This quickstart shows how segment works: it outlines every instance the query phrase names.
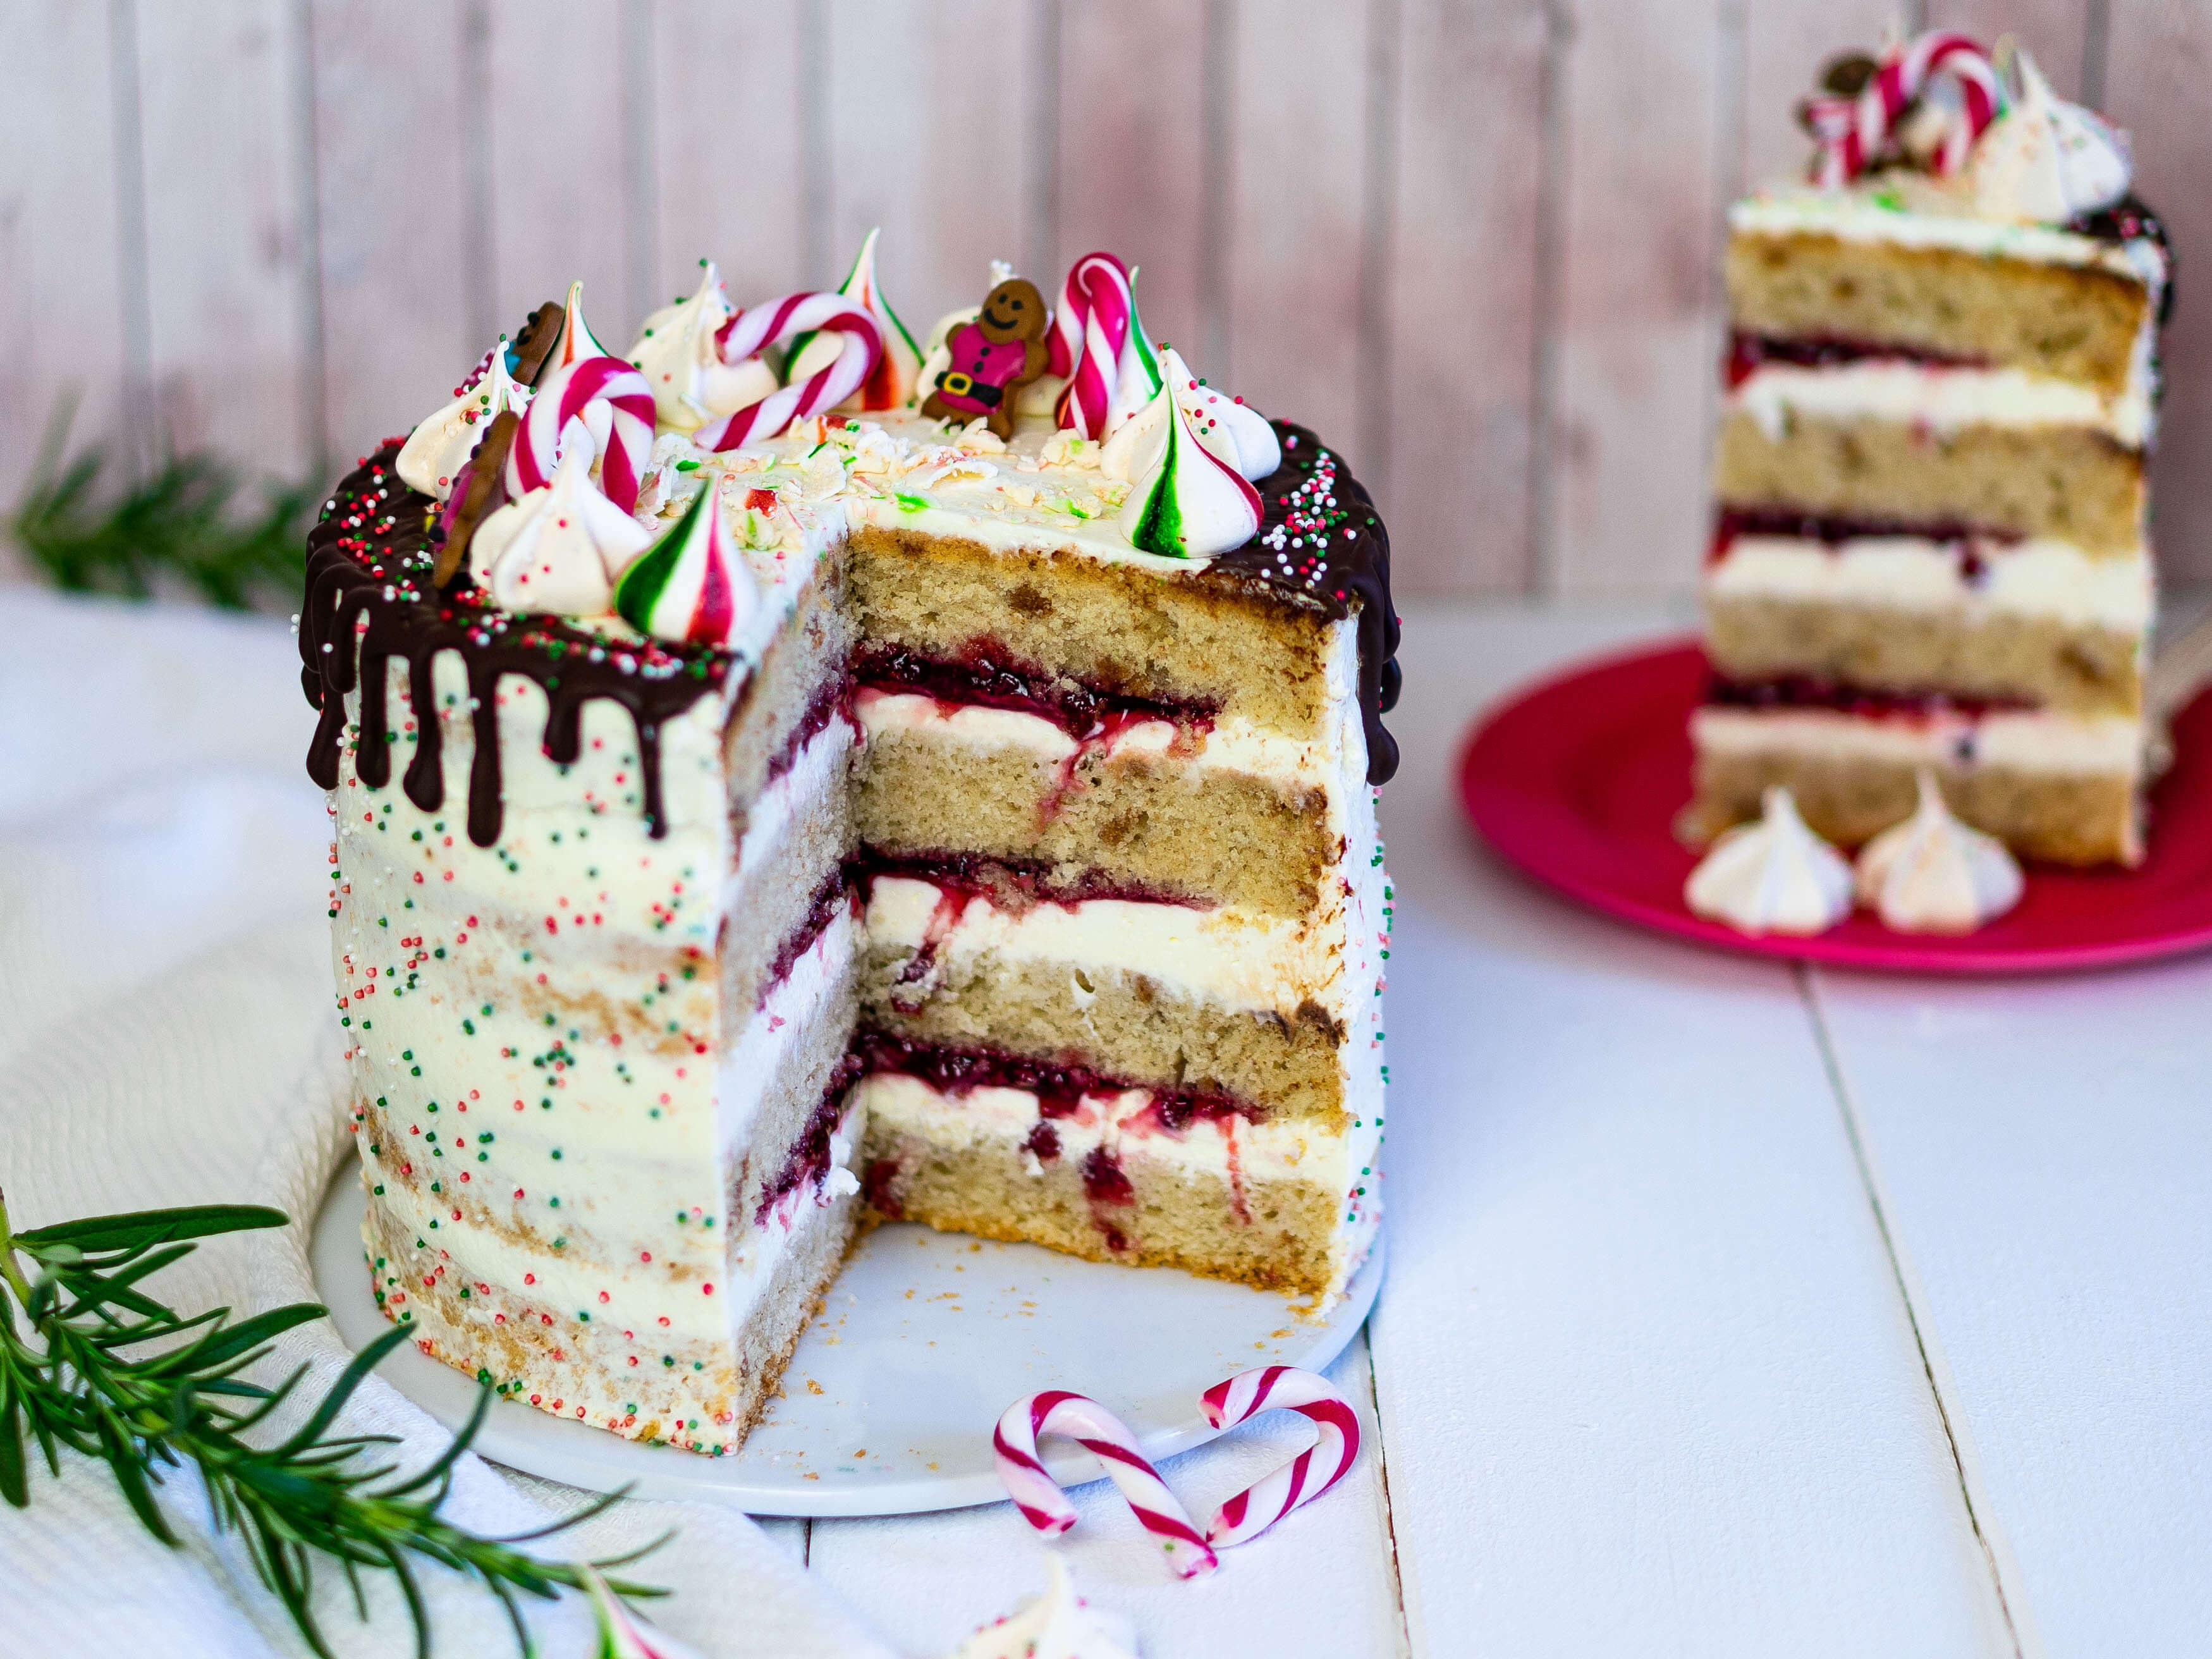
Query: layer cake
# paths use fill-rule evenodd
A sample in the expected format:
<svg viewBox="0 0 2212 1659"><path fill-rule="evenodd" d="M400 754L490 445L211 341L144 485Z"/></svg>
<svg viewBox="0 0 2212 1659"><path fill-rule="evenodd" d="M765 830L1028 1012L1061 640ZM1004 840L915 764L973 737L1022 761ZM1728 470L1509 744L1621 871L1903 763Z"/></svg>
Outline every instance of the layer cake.
<svg viewBox="0 0 2212 1659"><path fill-rule="evenodd" d="M322 712L309 769L333 798L333 947L368 1208L364 1234L381 1304L430 1352L541 1410L713 1454L742 1443L861 1221L902 1218L1132 1265L1175 1267L1332 1301L1373 1240L1383 1115L1380 995L1389 913L1373 798L1396 758L1379 718L1397 689L1383 526L1341 459L1304 428L1261 420L1145 338L1119 262L1090 255L1069 274L1042 351L989 352L1012 276L917 346L876 290L872 238L842 289L737 311L712 270L616 357L592 337L577 290L490 353L445 408L345 479L313 535L301 636L307 696ZM942 404L982 390L1007 430ZM994 388L968 362L1028 371Z"/></svg>
<svg viewBox="0 0 2212 1659"><path fill-rule="evenodd" d="M1955 811L2027 856L2072 864L2135 863L2142 852L2143 677L2156 588L2147 537L2146 461L2155 428L2157 325L2171 298L2169 258L2159 222L2129 193L2124 140L2089 112L2057 100L2023 53L2004 72L1961 37L1935 33L1831 67L1807 113L1823 144L1815 185L1762 192L1731 210L1726 270L1732 336L1714 466L1717 526L1703 589L1713 690L1692 720L1697 790L1683 828L1695 840L1756 816L1767 786L1790 787L1808 824L1827 839L1854 845L1911 814L1917 770L1929 769Z"/></svg>

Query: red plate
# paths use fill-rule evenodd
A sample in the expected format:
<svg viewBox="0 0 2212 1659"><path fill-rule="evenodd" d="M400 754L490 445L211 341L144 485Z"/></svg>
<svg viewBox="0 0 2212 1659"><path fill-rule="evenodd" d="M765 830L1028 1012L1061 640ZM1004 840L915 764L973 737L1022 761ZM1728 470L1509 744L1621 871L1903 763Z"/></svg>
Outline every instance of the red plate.
<svg viewBox="0 0 2212 1659"><path fill-rule="evenodd" d="M1945 974L2035 974L2137 962L2212 946L2212 691L2200 696L2173 720L2174 764L2154 791L2148 858L2138 870L2085 872L2051 866L2031 866L2023 901L2008 915L1964 938L1897 933L1863 911L1819 937L1748 936L1691 914L1681 893L1697 856L1674 841L1670 824L1690 795L1692 755L1686 721L1704 685L1705 661L1696 643L1677 641L1601 659L1528 689L1480 723L1462 757L1460 789L1468 816L1497 850L1529 875L1579 901L1629 921L1711 945L1769 956L1898 971Z"/></svg>

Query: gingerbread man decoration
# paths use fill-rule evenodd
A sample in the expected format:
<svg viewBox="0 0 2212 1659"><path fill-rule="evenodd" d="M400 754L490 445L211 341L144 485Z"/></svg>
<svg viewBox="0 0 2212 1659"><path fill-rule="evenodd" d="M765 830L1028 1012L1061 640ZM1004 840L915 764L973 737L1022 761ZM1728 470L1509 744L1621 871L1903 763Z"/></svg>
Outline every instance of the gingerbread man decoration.
<svg viewBox="0 0 2212 1659"><path fill-rule="evenodd" d="M1013 277L995 286L987 297L976 319L955 329L945 341L951 359L922 405L921 414L931 418L985 419L990 430L1003 440L1012 436L1014 398L1021 386L1038 378L1046 369L1049 356L1045 342L1048 317L1043 298L1032 283Z"/></svg>

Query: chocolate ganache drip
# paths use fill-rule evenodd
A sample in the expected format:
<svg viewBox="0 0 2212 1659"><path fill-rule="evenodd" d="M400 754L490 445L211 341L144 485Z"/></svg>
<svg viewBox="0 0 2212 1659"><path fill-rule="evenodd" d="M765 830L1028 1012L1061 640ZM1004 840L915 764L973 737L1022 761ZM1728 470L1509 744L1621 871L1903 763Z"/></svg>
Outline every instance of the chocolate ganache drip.
<svg viewBox="0 0 2212 1659"><path fill-rule="evenodd" d="M1275 471L1255 484L1263 507L1261 531L1247 545L1216 558L1209 568L1255 580L1340 619L1358 605L1359 695L1369 759L1368 781L1379 786L1395 775L1398 749L1381 722L1381 714L1395 706L1402 678L1395 658L1401 631L1389 592L1388 535L1370 497L1340 458L1304 426L1274 421L1283 459Z"/></svg>
<svg viewBox="0 0 2212 1659"><path fill-rule="evenodd" d="M496 696L501 677L518 674L537 682L549 699L544 753L557 765L579 758L582 706L592 698L608 698L629 709L636 727L644 812L651 836L665 836L659 738L662 725L724 685L736 659L725 650L626 639L571 626L555 617L506 612L464 577L441 594L434 583L435 502L404 484L392 469L402 441L390 440L340 484L309 537L306 595L299 629L304 693L321 714L307 762L311 778L327 790L338 785L347 693L361 687L356 775L373 789L389 783L388 663L396 656L408 664L409 698L416 712L416 753L403 778L407 798L427 812L443 804L441 728L435 709L432 664L441 651L457 651L466 668L474 733L466 831L473 843L489 848L499 840L503 814Z"/></svg>

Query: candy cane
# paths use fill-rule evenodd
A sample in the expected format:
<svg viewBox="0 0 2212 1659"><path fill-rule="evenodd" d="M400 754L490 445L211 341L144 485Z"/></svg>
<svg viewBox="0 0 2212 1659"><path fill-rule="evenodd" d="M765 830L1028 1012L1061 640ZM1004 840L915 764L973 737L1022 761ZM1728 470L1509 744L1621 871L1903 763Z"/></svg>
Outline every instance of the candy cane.
<svg viewBox="0 0 2212 1659"><path fill-rule="evenodd" d="M654 435L654 404L649 385L641 373L619 357L597 356L580 359L550 374L533 398L508 454L506 486L510 499L551 483L562 448L580 430L600 459L600 489L614 504L626 512L634 510Z"/></svg>
<svg viewBox="0 0 2212 1659"><path fill-rule="evenodd" d="M1054 317L1049 366L1051 372L1068 377L1056 405L1057 424L1092 439L1103 439L1123 350L1134 314L1133 291L1127 268L1111 253L1098 252L1085 255L1070 268Z"/></svg>
<svg viewBox="0 0 2212 1659"><path fill-rule="evenodd" d="M1360 1436L1357 1416L1341 1395L1322 1376L1300 1369L1276 1364L1245 1371L1206 1391L1200 1406L1208 1421L1218 1429L1231 1428L1267 1410L1292 1410L1313 1420L1320 1433L1315 1443L1262 1480L1224 1502L1206 1528L1207 1543L1224 1548L1254 1538L1297 1508L1323 1494L1349 1470L1359 1453Z"/></svg>
<svg viewBox="0 0 2212 1659"><path fill-rule="evenodd" d="M1049 1433L1071 1438L1098 1456L1142 1525L1160 1540L1173 1570L1186 1580L1211 1571L1218 1565L1217 1557L1121 1421L1093 1401L1066 1390L1046 1390L1017 1401L1000 1417L993 1437L999 1476L1025 1521L1048 1537L1062 1534L1074 1525L1078 1514L1042 1462L1036 1449L1039 1437Z"/></svg>
<svg viewBox="0 0 2212 1659"><path fill-rule="evenodd" d="M735 366L757 355L764 346L816 332L843 336L836 360L796 385L787 386L698 429L691 437L702 449L721 451L773 437L793 423L829 411L865 385L883 353L879 325L862 304L837 294L797 293L737 313L723 324L716 337L724 363Z"/></svg>
<svg viewBox="0 0 2212 1659"><path fill-rule="evenodd" d="M1937 73L1951 75L1961 90L1964 121L1950 123L1934 161L1938 173L1954 173L1963 166L1974 142L1993 120L2004 103L2002 83L1986 52L1968 36L1948 31L1928 31L1908 43L1887 48L1866 86L1855 95L1823 94L1807 100L1806 118L1818 145L1814 178L1822 187L1838 187L1858 176L1882 150L1899 116Z"/></svg>

